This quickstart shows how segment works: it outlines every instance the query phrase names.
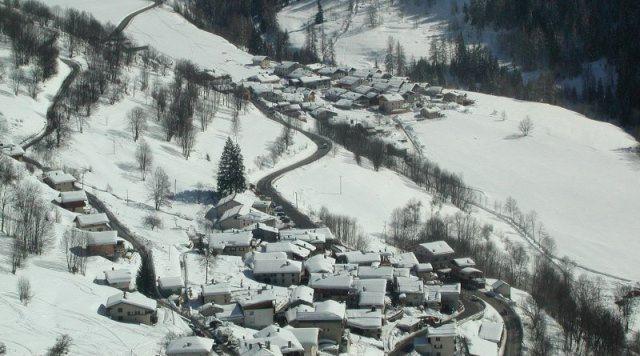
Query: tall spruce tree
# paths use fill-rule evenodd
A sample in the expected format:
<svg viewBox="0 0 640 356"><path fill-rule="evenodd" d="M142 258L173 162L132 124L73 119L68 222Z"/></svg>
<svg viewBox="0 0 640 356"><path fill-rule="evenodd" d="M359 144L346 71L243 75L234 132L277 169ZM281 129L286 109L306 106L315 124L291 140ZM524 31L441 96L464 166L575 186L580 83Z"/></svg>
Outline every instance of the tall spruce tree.
<svg viewBox="0 0 640 356"><path fill-rule="evenodd" d="M218 193L224 195L238 192L242 192L246 190L246 180L244 174L244 166L243 159L239 145L233 143L231 139L228 136L219 164L217 178L217 183Z"/></svg>

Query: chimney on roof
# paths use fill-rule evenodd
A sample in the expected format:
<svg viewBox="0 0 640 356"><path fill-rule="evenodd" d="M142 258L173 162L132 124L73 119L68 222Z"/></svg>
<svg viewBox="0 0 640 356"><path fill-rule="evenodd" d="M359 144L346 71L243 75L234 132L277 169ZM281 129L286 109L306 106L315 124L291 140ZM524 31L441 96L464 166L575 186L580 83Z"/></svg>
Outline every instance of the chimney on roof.
<svg viewBox="0 0 640 356"><path fill-rule="evenodd" d="M270 345L271 347L270 342L268 339L266 342L266 345L265 345L267 349L270 349Z"/></svg>
<svg viewBox="0 0 640 356"><path fill-rule="evenodd" d="M376 311L376 307L374 306L372 306L371 309L372 312L375 312Z"/></svg>
<svg viewBox="0 0 640 356"><path fill-rule="evenodd" d="M126 299L127 298L127 294L126 290L124 291L123 292L123 298Z"/></svg>
<svg viewBox="0 0 640 356"><path fill-rule="evenodd" d="M288 342L288 348L292 348L292 342L290 339Z"/></svg>

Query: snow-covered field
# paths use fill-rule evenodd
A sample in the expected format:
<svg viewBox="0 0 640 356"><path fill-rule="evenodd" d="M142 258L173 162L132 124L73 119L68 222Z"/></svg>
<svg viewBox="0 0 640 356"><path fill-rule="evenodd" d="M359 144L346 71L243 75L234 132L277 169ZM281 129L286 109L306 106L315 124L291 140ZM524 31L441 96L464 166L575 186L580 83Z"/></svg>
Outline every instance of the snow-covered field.
<svg viewBox="0 0 640 356"><path fill-rule="evenodd" d="M492 208L495 200L503 202L510 196L516 199L523 213L534 209L550 234L556 239L559 256L566 255L583 265L626 278L639 279L640 273L633 266L638 264L637 251L640 247L640 242L636 237L640 228L638 204L640 200L640 159L634 154L625 150L638 144L633 138L614 125L589 119L577 113L555 106L475 93L467 93L477 103L466 113L453 110L445 111L446 117L440 120L428 120L409 124L424 147L425 155L445 168L461 174L467 184L484 192L487 207ZM518 123L528 115L534 123L534 130L529 137L519 137ZM507 114L505 122L500 119L502 110Z"/></svg>
<svg viewBox="0 0 640 356"><path fill-rule="evenodd" d="M209 69L221 74L229 74L235 81L259 73L259 67L250 66L252 55L243 51L221 37L199 29L169 8L165 6L148 11L136 16L125 32L127 36L134 40L138 45L149 45L174 59L188 59L205 69Z"/></svg>
<svg viewBox="0 0 640 356"><path fill-rule="evenodd" d="M349 26L346 25L349 20L348 0L323 0L322 3L325 21L323 25L328 38L338 35L335 45L336 59L338 63L355 67L371 67L377 59L381 66L384 62L384 56L390 36L401 43L405 50L408 59L428 56L431 40L449 32L448 21L454 17L451 13L452 1L434 1L432 6L428 6L428 1L396 1L392 3L387 0L356 0L356 9L351 17ZM278 15L278 20L281 27L289 31L291 42L294 46L301 47L305 42L305 33L304 26L315 17L318 10L316 0L302 0L285 7ZM376 2L380 4L378 14L380 24L375 27L370 27L369 8ZM462 12L462 1L460 3L458 18ZM320 32L320 24L315 28Z"/></svg>
<svg viewBox="0 0 640 356"><path fill-rule="evenodd" d="M147 6L154 2L146 0L111 0L107 1L101 0L45 0L45 4L52 7L58 7L62 10L73 8L77 10L86 12L92 15L98 20L105 23L111 23L116 25L125 17L129 14Z"/></svg>
<svg viewBox="0 0 640 356"><path fill-rule="evenodd" d="M24 85L20 90L19 94L15 96L8 79L10 64L10 52L4 43L0 48L0 61L4 66L6 73L4 80L0 82L0 140L5 141L13 140L13 143L17 144L26 139L41 132L44 128L46 124L46 112L51 102L62 82L70 72L70 68L58 59L58 70L56 74L45 82L41 84L37 97L33 99L27 94Z"/></svg>

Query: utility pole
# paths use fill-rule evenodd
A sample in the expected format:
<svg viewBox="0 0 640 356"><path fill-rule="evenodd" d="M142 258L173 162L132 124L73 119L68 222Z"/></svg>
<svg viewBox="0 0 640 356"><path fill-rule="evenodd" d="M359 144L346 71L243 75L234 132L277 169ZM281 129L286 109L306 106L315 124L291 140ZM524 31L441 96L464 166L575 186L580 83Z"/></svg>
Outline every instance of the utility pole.
<svg viewBox="0 0 640 356"><path fill-rule="evenodd" d="M296 192L294 192L295 196L296 204L296 208L298 208L298 193Z"/></svg>
<svg viewBox="0 0 640 356"><path fill-rule="evenodd" d="M340 189L339 187L340 191L340 195L342 195L342 177L340 174L339 178L340 184L339 182Z"/></svg>
<svg viewBox="0 0 640 356"><path fill-rule="evenodd" d="M177 179L174 178L174 197L177 193Z"/></svg>

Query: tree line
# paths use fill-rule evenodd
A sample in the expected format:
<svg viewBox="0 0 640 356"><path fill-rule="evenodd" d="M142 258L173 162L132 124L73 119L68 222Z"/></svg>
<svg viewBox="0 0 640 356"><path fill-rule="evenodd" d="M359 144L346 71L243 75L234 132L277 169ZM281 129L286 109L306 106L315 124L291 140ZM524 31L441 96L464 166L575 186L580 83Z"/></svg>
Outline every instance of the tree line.
<svg viewBox="0 0 640 356"><path fill-rule="evenodd" d="M320 134L329 138L354 153L357 163L363 156L370 160L375 170L384 167L395 171L407 177L436 196L440 202L450 202L461 209L467 211L476 199L476 193L463 182L462 178L441 168L435 163L421 156L410 154L405 150L401 150L379 138L369 136L361 125L351 125L347 123L334 123L327 121L316 120L317 129Z"/></svg>
<svg viewBox="0 0 640 356"><path fill-rule="evenodd" d="M288 31L280 30L277 20L277 14L280 9L287 4L289 0L240 0L236 1L216 0L190 0L181 2L174 2L174 10L199 27L213 32L222 36L238 46L247 49L250 53L267 55L278 61L287 60L295 60L305 63L318 62L317 54L305 48L299 49L291 49Z"/></svg>

